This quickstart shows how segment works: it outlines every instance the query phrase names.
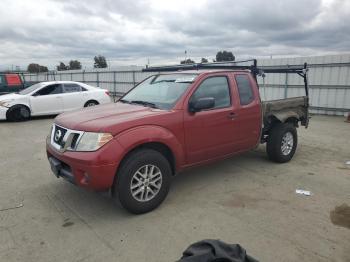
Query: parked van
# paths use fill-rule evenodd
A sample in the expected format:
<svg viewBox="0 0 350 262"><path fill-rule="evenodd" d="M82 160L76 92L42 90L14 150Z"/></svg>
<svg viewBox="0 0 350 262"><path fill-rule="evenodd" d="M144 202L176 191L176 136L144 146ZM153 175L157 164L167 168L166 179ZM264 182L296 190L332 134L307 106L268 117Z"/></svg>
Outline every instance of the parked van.
<svg viewBox="0 0 350 262"><path fill-rule="evenodd" d="M13 73L0 73L0 95L3 94L17 92L18 92L26 87L25 86L19 74Z"/></svg>

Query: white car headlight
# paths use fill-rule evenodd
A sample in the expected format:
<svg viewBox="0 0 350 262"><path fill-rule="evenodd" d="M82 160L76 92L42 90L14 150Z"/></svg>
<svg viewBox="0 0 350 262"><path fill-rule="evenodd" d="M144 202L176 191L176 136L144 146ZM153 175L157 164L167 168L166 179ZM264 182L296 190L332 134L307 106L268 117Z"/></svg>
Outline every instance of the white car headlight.
<svg viewBox="0 0 350 262"><path fill-rule="evenodd" d="M75 151L96 151L111 140L113 139L113 136L109 133L101 133L85 132L82 136L76 147Z"/></svg>
<svg viewBox="0 0 350 262"><path fill-rule="evenodd" d="M0 106L7 107L11 104L9 102L11 101L5 100L4 101L0 101Z"/></svg>

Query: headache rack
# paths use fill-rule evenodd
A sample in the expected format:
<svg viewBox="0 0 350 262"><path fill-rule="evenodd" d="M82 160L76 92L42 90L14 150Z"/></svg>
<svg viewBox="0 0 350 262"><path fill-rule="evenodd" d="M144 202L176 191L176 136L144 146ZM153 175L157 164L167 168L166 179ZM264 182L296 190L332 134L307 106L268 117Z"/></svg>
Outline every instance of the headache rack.
<svg viewBox="0 0 350 262"><path fill-rule="evenodd" d="M210 69L236 70L250 70L256 82L257 80L257 76L265 77L265 74L272 73L297 74L303 78L304 82L305 92L307 97L309 96L309 92L307 74L308 70L307 63L300 65L273 66L265 66L257 67L257 59L248 59L250 60L232 61L223 62L203 63L183 64L179 65L167 66L159 66L151 67L147 66L146 68L142 69L142 72L171 72L191 70ZM249 66L246 64L252 62ZM238 65L243 63L245 65Z"/></svg>

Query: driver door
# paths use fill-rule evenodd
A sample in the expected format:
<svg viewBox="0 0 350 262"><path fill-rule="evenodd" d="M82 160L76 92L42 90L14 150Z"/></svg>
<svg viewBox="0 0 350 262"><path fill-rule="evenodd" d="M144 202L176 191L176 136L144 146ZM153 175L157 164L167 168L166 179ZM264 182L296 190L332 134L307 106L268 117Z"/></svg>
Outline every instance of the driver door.
<svg viewBox="0 0 350 262"><path fill-rule="evenodd" d="M189 165L221 157L234 152L234 148L235 142L234 138L237 126L234 121L235 115L232 99L232 92L229 79L227 75L219 75L215 76L211 76L203 80L192 94L187 103L188 107L184 113L184 125L186 146L187 160ZM213 108L193 113L190 112L189 105L195 99L211 97L215 99L215 105Z"/></svg>
<svg viewBox="0 0 350 262"><path fill-rule="evenodd" d="M36 92L30 97L30 101L32 110L32 115L41 115L58 114L63 112L63 106L62 95L63 91L62 86L61 84L52 84L42 88Z"/></svg>

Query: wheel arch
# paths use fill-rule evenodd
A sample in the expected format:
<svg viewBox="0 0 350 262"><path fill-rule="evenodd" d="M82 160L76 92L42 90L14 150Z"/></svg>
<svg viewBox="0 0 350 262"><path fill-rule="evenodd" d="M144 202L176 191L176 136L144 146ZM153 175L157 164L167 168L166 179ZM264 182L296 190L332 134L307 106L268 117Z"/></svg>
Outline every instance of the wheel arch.
<svg viewBox="0 0 350 262"><path fill-rule="evenodd" d="M123 159L127 153L138 147L146 145L146 144L154 146L157 145L166 148L172 153L174 161L174 170L175 172L183 166L185 161L185 153L183 145L175 135L169 130L163 127L155 125L143 125L129 129L119 134L115 137L121 145L125 150L126 152L121 158Z"/></svg>
<svg viewBox="0 0 350 262"><path fill-rule="evenodd" d="M283 111L279 112L276 112L270 115L269 118L273 118L281 122L281 123L292 122L296 122L300 121L300 117L299 116L296 112L292 111Z"/></svg>
<svg viewBox="0 0 350 262"><path fill-rule="evenodd" d="M298 122L301 120L297 117L299 116L291 116L287 118L284 122L285 123L290 123L294 125L296 127L300 126L298 124Z"/></svg>
<svg viewBox="0 0 350 262"><path fill-rule="evenodd" d="M99 103L100 102L95 99L90 99L84 103L84 107L86 107L88 103L93 102L97 105L101 104Z"/></svg>
<svg viewBox="0 0 350 262"><path fill-rule="evenodd" d="M16 108L23 107L24 107L28 109L31 116L32 112L31 107L27 104L22 103L18 103L16 104L15 104L9 107L7 111L6 112L6 118L9 119L9 114L12 113L10 112Z"/></svg>
<svg viewBox="0 0 350 262"><path fill-rule="evenodd" d="M300 120L299 116L295 113L292 113L286 114L282 112L280 113L278 113L272 114L266 117L264 122L265 130L267 131L272 129L276 124L283 123L290 123L294 125L296 127L298 127L298 123Z"/></svg>
<svg viewBox="0 0 350 262"><path fill-rule="evenodd" d="M119 165L119 168L127 158L135 152L139 150L146 149L151 149L156 151L160 153L168 160L172 170L172 172L173 176L176 172L176 159L174 154L170 148L170 147L165 144L161 142L157 142L153 141L154 142L150 142L142 143L130 149L123 157Z"/></svg>

